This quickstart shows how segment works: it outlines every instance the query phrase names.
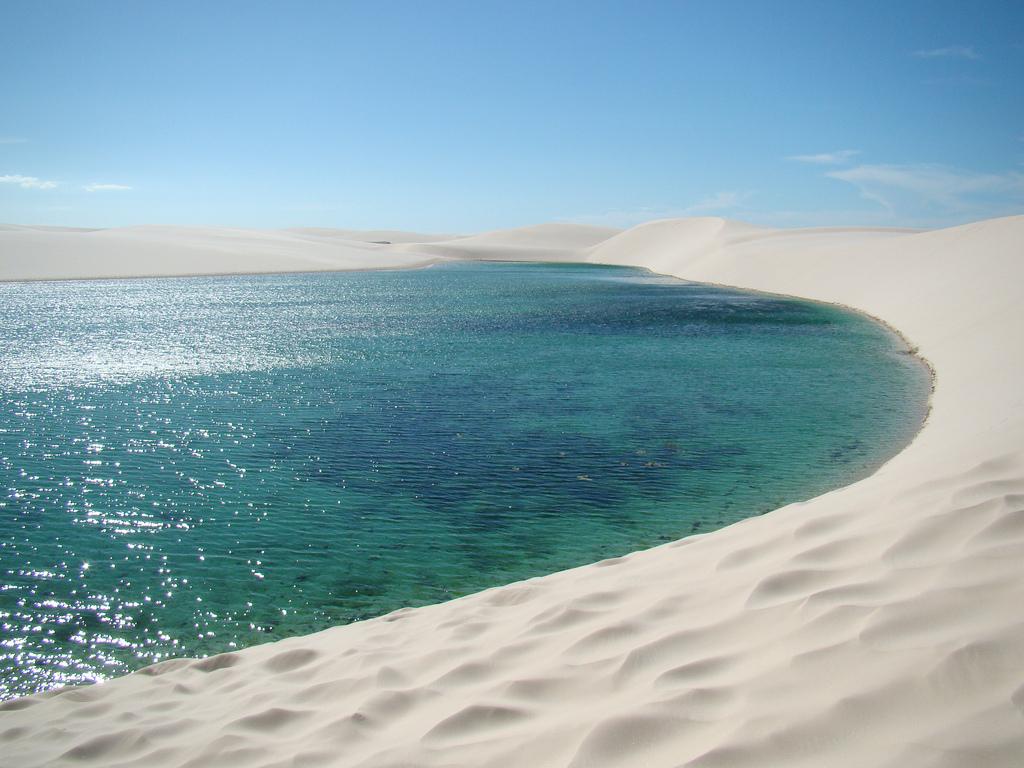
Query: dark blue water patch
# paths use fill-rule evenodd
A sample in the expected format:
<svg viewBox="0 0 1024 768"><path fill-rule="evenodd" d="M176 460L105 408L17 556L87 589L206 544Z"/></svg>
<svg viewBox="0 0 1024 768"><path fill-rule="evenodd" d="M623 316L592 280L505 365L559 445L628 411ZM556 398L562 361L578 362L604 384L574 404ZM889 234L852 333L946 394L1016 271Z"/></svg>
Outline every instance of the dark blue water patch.
<svg viewBox="0 0 1024 768"><path fill-rule="evenodd" d="M826 305L667 280L635 269L570 265L463 264L400 272L16 284L0 285L0 332L3 336L0 431L0 694L7 697L119 674L169 656L210 654L445 599L706 531L852 481L872 470L906 444L922 420L930 381L895 336L860 316Z"/></svg>

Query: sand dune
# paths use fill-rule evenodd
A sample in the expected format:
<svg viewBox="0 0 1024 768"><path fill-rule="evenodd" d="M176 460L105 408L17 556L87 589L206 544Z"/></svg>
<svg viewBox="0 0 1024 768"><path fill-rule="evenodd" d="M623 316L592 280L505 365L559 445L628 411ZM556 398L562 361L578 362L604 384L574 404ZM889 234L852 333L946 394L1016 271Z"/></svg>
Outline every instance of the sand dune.
<svg viewBox="0 0 1024 768"><path fill-rule="evenodd" d="M206 227L144 226L94 230L75 230L9 226L0 229L0 280L59 279L314 271L414 266L437 260L437 254L390 253L384 260L378 255L381 245L315 230L248 230Z"/></svg>
<svg viewBox="0 0 1024 768"><path fill-rule="evenodd" d="M460 236L449 234L430 234L390 230L359 230L307 227L301 228L290 228L283 231L297 233L303 235L312 235L329 238L334 238L358 242L383 244L404 243L426 243L456 239Z"/></svg>
<svg viewBox="0 0 1024 768"><path fill-rule="evenodd" d="M545 224L528 227L501 230L458 238L453 240L425 243L406 243L394 249L427 253L454 258L463 258L483 260L582 261L589 259L590 248L598 245L619 234L620 230L580 224Z"/></svg>
<svg viewBox="0 0 1024 768"><path fill-rule="evenodd" d="M392 230L353 230L322 228L300 228L264 230L158 225L98 229L0 225L0 280L70 279L346 270L420 266L449 258L520 260L586 260L590 248L617 234L619 230L583 225L551 224L465 236L399 232Z"/></svg>
<svg viewBox="0 0 1024 768"><path fill-rule="evenodd" d="M929 422L908 449L862 482L706 535L432 606L203 660L173 660L105 684L21 699L0 706L0 762L13 765L278 766L757 766L1019 767L1024 755L1024 344L1024 305L1018 297L1024 274L1024 216L923 233L840 229L772 231L712 218L656 222L622 232L588 233L562 226L515 233L476 237L463 254L553 258L642 265L677 276L848 304L888 321L905 334L936 368L936 388ZM417 249L407 244L373 251L382 260L413 258Z"/></svg>

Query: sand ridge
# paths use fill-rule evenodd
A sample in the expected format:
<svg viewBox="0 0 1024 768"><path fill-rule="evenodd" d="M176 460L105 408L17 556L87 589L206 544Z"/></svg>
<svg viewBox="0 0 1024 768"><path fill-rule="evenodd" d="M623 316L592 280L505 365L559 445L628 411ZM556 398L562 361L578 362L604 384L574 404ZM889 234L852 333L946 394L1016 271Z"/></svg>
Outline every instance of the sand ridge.
<svg viewBox="0 0 1024 768"><path fill-rule="evenodd" d="M199 766L815 766L1020 766L1024 751L1024 436L1024 306L1018 296L1023 274L1024 217L1010 217L938 231L769 230L711 218L654 222L620 233L588 233L555 226L474 244L463 255L532 258L632 264L690 279L838 302L880 317L904 333L934 366L937 378L930 419L910 447L864 481L713 532L603 562L384 617L201 660L172 660L97 686L59 691L0 704L0 762L6 765ZM378 260L411 258L415 244L377 248ZM442 242L424 245L418 256L438 257Z"/></svg>

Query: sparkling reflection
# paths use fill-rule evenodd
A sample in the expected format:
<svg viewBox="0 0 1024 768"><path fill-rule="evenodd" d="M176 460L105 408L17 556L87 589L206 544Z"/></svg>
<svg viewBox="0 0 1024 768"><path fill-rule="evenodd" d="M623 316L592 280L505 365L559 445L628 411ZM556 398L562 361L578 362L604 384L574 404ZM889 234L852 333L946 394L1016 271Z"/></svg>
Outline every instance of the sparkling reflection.
<svg viewBox="0 0 1024 768"><path fill-rule="evenodd" d="M840 484L868 471L901 447L920 424L928 379L886 332L860 318L828 307L682 283L628 269L560 265L455 265L407 272L14 284L0 285L0 402L0 698L100 679L176 655L204 655L435 601L714 528Z"/></svg>

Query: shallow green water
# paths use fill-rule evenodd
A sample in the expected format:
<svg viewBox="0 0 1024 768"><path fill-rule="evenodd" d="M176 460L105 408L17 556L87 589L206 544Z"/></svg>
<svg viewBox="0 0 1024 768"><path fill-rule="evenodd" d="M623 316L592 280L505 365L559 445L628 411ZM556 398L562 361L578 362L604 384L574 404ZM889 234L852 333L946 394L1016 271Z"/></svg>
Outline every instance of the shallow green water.
<svg viewBox="0 0 1024 768"><path fill-rule="evenodd" d="M859 316L827 306L679 282L628 268L556 265L460 264L413 271L0 285L0 623L0 695L6 697L122 673L171 655L203 655L327 627L601 559L733 522L851 481L868 473L909 441L923 417L929 377L889 332Z"/></svg>

